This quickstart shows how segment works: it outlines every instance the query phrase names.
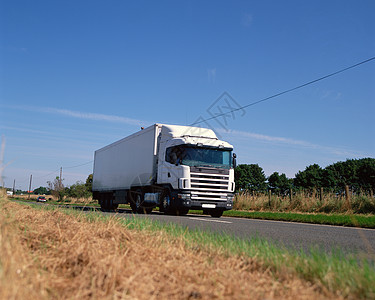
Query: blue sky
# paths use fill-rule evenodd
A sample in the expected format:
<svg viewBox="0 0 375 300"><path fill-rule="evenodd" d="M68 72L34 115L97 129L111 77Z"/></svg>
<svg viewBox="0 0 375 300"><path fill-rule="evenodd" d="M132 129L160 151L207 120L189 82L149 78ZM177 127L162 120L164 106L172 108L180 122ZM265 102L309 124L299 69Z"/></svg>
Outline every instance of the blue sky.
<svg viewBox="0 0 375 300"><path fill-rule="evenodd" d="M33 188L44 186L58 174L62 166L64 182L68 186L79 180L84 181L92 171L93 152L97 149L153 123L189 125L201 117L205 119L226 106L237 107L254 102L375 56L375 1L117 1L16 1L1 1L0 46L0 134L5 145L3 174L5 185L11 187L15 178L17 188L27 189L29 178L33 174ZM214 128L222 138L233 144L240 163L258 163L268 175L276 171L291 177L310 164L316 163L323 167L348 158L375 157L375 128L374 124L375 100L375 60L356 68L298 90L231 114L226 119L210 120L208 125ZM225 92L227 97L219 98Z"/></svg>

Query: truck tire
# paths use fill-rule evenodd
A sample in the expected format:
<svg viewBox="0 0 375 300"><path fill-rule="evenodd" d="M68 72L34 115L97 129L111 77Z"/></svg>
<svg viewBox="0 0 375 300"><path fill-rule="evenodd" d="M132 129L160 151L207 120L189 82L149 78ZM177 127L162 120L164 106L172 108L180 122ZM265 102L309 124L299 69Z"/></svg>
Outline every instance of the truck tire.
<svg viewBox="0 0 375 300"><path fill-rule="evenodd" d="M175 210L172 209L171 204L171 197L169 191L165 191L162 195L160 201L159 208L160 206L160 211L164 212L166 214L175 214Z"/></svg>
<svg viewBox="0 0 375 300"><path fill-rule="evenodd" d="M176 214L179 216L186 216L184 215L188 214L189 210L189 208L182 207L184 208L179 208L176 210Z"/></svg>
<svg viewBox="0 0 375 300"><path fill-rule="evenodd" d="M100 207L101 211L104 211L102 212L106 211L106 205L104 200L98 200Z"/></svg>
<svg viewBox="0 0 375 300"><path fill-rule="evenodd" d="M143 207L143 213L146 214L151 214L151 213L153 209L153 207Z"/></svg>
<svg viewBox="0 0 375 300"><path fill-rule="evenodd" d="M108 199L102 199L98 201L100 202L99 203L103 212L113 211L117 209L118 208L118 204L113 204L113 201Z"/></svg>
<svg viewBox="0 0 375 300"><path fill-rule="evenodd" d="M223 210L221 209L218 209L210 211L210 213L211 217L218 218L220 218L222 216L223 212Z"/></svg>
<svg viewBox="0 0 375 300"><path fill-rule="evenodd" d="M144 214L149 214L152 212L153 208L154 207L146 206L144 204L144 194L141 189L136 189L138 190L130 191L130 205L132 209L133 213Z"/></svg>
<svg viewBox="0 0 375 300"><path fill-rule="evenodd" d="M142 204L142 194L141 190L133 190L129 192L130 196L130 205L133 212L134 213L138 213L141 211L140 208Z"/></svg>

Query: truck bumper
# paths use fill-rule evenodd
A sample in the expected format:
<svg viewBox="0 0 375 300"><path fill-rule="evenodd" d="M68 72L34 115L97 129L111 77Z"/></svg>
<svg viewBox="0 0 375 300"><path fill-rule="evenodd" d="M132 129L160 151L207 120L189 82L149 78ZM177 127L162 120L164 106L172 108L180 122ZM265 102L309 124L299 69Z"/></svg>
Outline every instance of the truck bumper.
<svg viewBox="0 0 375 300"><path fill-rule="evenodd" d="M228 194L227 199L223 201L224 200L212 201L213 200L208 201L200 200L198 201L191 198L190 193L177 193L171 197L175 198L174 199L176 207L185 207L185 208L201 210L202 209L216 209L231 210L233 207L233 199L234 195L232 194Z"/></svg>

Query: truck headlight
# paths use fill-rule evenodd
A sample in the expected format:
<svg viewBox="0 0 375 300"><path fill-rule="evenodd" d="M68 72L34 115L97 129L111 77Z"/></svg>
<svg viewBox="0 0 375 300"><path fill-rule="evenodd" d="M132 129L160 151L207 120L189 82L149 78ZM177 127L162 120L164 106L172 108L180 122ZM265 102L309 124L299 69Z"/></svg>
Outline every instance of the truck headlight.
<svg viewBox="0 0 375 300"><path fill-rule="evenodd" d="M178 198L185 200L190 199L190 194L178 194Z"/></svg>

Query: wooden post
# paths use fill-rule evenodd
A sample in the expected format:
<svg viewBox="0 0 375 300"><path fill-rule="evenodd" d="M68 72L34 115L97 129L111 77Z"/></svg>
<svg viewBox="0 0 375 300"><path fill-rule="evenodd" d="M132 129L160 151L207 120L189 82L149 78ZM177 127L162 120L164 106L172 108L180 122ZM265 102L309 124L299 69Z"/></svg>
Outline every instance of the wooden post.
<svg viewBox="0 0 375 300"><path fill-rule="evenodd" d="M269 208L271 208L271 190L269 190L268 197L269 204Z"/></svg>
<svg viewBox="0 0 375 300"><path fill-rule="evenodd" d="M312 193L312 197L315 199L317 195L315 194L317 194L317 190L316 187L313 187Z"/></svg>
<svg viewBox="0 0 375 300"><path fill-rule="evenodd" d="M290 200L290 203L292 203L293 197L293 190L294 189L290 188L290 192L289 196Z"/></svg>
<svg viewBox="0 0 375 300"><path fill-rule="evenodd" d="M320 196L320 202L322 202L323 198L323 187L320 187L320 193L319 198Z"/></svg>
<svg viewBox="0 0 375 300"><path fill-rule="evenodd" d="M347 185L345 185L345 197L346 201L347 209L350 209L351 205L350 204L350 197L349 186Z"/></svg>

